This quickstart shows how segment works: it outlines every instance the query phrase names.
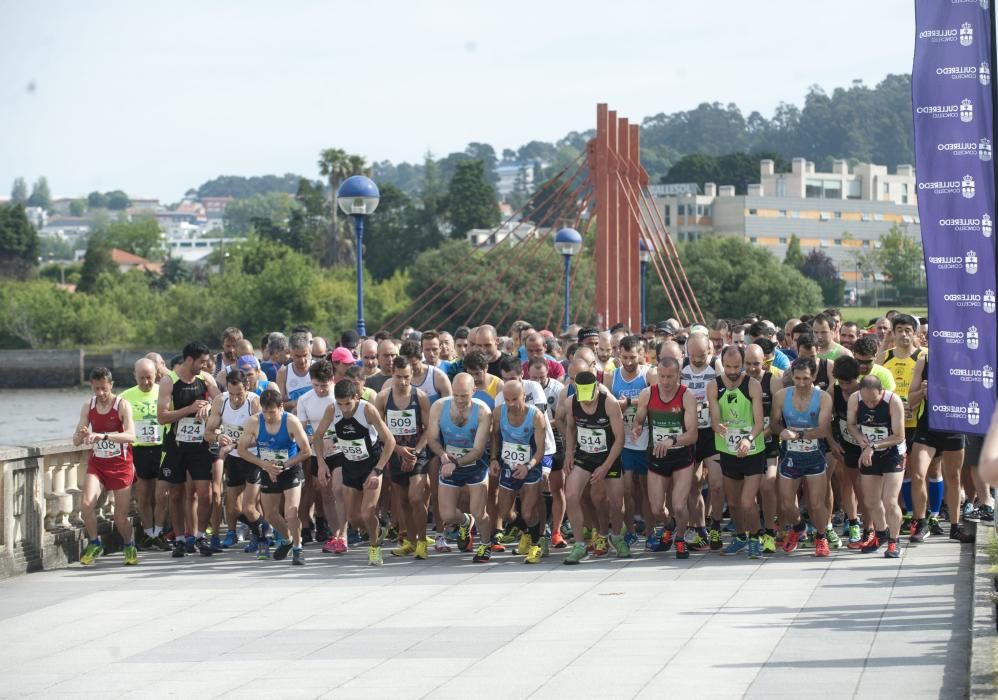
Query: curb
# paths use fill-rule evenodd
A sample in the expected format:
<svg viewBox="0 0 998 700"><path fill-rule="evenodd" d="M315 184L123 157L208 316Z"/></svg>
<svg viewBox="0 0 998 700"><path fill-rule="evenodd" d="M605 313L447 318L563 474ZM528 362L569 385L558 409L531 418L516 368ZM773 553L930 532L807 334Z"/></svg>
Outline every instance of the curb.
<svg viewBox="0 0 998 700"><path fill-rule="evenodd" d="M995 538L995 528L978 523L972 573L973 581L973 595L971 621L971 652L969 662L970 698L979 699L994 698L996 694L995 679L995 647L998 630L998 615L996 611L995 595L998 590L995 575L991 573L991 563L987 547Z"/></svg>

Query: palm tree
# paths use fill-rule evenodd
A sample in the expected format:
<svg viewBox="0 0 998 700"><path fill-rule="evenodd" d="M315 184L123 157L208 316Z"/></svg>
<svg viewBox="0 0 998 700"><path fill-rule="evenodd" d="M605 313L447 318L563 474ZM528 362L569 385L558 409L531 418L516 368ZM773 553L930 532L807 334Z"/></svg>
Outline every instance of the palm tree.
<svg viewBox="0 0 998 700"><path fill-rule="evenodd" d="M324 177L328 178L332 203L331 210L331 217L330 234L325 247L323 263L328 266L334 264L338 261L340 244L339 243L338 220L336 200L336 195L340 184L349 174L349 156L344 150L329 148L321 151L318 163L320 174Z"/></svg>

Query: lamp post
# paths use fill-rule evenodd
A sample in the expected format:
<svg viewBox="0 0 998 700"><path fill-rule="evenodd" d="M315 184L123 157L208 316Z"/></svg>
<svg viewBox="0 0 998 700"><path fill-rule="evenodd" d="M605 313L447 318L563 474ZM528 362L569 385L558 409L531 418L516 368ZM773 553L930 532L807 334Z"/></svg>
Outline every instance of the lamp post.
<svg viewBox="0 0 998 700"><path fill-rule="evenodd" d="M639 242L639 247L638 256L640 264L640 323L642 334L646 323L646 279L648 264L651 258L651 252L646 245L642 238Z"/></svg>
<svg viewBox="0 0 998 700"><path fill-rule="evenodd" d="M357 306L357 334L362 337L366 336L366 330L363 312L364 299L363 294L363 239L364 217L373 213L379 204L380 194L376 184L369 178L360 175L356 175L348 178L341 184L337 193L337 203L342 212L354 218L356 241Z"/></svg>
<svg viewBox="0 0 998 700"><path fill-rule="evenodd" d="M582 245L582 237L576 230L569 228L563 228L556 233L554 240L555 250L562 255L564 259L564 317L563 330L568 328L570 324L570 272L571 258L580 252Z"/></svg>

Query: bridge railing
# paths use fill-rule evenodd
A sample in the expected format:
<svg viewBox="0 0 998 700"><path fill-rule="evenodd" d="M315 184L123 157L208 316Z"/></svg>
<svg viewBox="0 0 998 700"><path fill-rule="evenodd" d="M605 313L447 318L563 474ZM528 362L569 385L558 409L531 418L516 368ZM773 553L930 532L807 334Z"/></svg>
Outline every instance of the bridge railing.
<svg viewBox="0 0 998 700"><path fill-rule="evenodd" d="M0 446L0 516L2 523L0 530L0 577L63 566L79 559L84 537L80 509L83 480L90 448L74 446L70 440L51 440L24 446ZM99 527L102 534L109 533L113 516L111 501L103 495L97 509Z"/></svg>

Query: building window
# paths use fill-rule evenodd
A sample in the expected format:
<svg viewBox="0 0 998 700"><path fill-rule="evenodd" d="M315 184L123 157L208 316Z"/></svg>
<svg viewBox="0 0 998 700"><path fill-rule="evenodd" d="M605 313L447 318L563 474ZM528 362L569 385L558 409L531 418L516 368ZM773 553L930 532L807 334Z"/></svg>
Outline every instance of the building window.
<svg viewBox="0 0 998 700"><path fill-rule="evenodd" d="M870 221L870 215L864 212L861 216L861 220L866 222Z"/></svg>
<svg viewBox="0 0 998 700"><path fill-rule="evenodd" d="M779 239L779 243L782 245L786 245L788 243L788 239L785 237L780 237Z"/></svg>
<svg viewBox="0 0 998 700"><path fill-rule="evenodd" d="M749 216L757 216L758 212L756 208L751 208L748 210Z"/></svg>
<svg viewBox="0 0 998 700"><path fill-rule="evenodd" d="M857 179L849 181L847 193L847 199L862 199L861 182Z"/></svg>
<svg viewBox="0 0 998 700"><path fill-rule="evenodd" d="M704 214L704 209L703 205L699 204L697 205L696 206L696 215L701 218Z"/></svg>
<svg viewBox="0 0 998 700"><path fill-rule="evenodd" d="M842 244L842 239L834 239L833 244L835 246L841 246Z"/></svg>
<svg viewBox="0 0 998 700"><path fill-rule="evenodd" d="M888 195L890 194L890 183L886 182L883 185L883 194Z"/></svg>
<svg viewBox="0 0 998 700"><path fill-rule="evenodd" d="M805 198L821 198L823 195L823 191L822 180L810 178L806 180L805 187Z"/></svg>
<svg viewBox="0 0 998 700"><path fill-rule="evenodd" d="M800 212L797 210L791 210L790 213L790 218L800 218Z"/></svg>
<svg viewBox="0 0 998 700"><path fill-rule="evenodd" d="M875 221L883 221L885 216L881 213L875 213L873 216Z"/></svg>
<svg viewBox="0 0 998 700"><path fill-rule="evenodd" d="M828 221L832 218L828 212L820 212L819 215L820 220L824 221Z"/></svg>
<svg viewBox="0 0 998 700"><path fill-rule="evenodd" d="M786 209L783 209L779 210L779 216L782 217L786 217L787 215L787 211Z"/></svg>
<svg viewBox="0 0 998 700"><path fill-rule="evenodd" d="M842 217L842 213L841 211L838 211L834 212L834 218L837 219L841 219Z"/></svg>
<svg viewBox="0 0 998 700"><path fill-rule="evenodd" d="M752 244L756 244L758 243L758 239L756 237L752 237L751 236L750 241Z"/></svg>

